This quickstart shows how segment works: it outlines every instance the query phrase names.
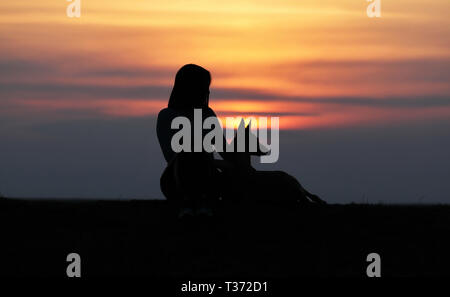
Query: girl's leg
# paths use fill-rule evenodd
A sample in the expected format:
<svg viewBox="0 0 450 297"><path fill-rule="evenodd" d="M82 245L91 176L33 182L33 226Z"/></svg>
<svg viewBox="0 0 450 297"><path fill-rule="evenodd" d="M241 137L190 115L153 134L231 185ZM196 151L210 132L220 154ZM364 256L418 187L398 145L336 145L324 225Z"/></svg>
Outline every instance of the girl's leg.
<svg viewBox="0 0 450 297"><path fill-rule="evenodd" d="M211 188L213 176L212 158L208 154L202 153L180 153L175 162L175 182L177 189L177 191L183 199L183 204L196 210L203 208L209 203L208 199L212 199L212 190Z"/></svg>

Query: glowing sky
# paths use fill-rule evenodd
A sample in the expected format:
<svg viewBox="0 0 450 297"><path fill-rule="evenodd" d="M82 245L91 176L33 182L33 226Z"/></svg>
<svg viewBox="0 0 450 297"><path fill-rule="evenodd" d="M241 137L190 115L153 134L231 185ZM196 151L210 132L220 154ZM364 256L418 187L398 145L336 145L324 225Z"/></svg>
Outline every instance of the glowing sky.
<svg viewBox="0 0 450 297"><path fill-rule="evenodd" d="M82 0L81 19L66 17L67 2L63 0L15 1L0 2L0 113L4 116L22 116L56 120L66 117L134 117L154 115L166 104L176 70L185 63L196 63L210 70L213 76L211 104L220 116L281 115L280 126L285 129L327 128L342 125L356 125L395 121L416 121L450 116L450 2L446 0L423 1L411 0L382 1L382 19L371 19L366 16L367 1L361 0L322 1L314 0L231 0L225 1L203 0L156 1L140 0Z"/></svg>

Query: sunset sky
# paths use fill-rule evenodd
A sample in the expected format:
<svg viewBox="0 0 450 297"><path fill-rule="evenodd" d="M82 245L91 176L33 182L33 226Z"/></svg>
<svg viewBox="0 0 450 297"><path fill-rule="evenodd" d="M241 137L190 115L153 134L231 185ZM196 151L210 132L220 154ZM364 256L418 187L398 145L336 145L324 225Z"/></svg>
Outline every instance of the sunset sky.
<svg viewBox="0 0 450 297"><path fill-rule="evenodd" d="M382 0L382 18L368 18L366 14L367 1L363 0L230 0L226 1L204 0L153 1L149 0L82 0L81 18L68 18L66 14L67 0L16 0L0 2L0 115L2 119L1 135L10 139L37 137L34 132L19 127L45 124L54 127L69 121L115 120L152 118L166 105L176 71L184 64L196 63L212 72L211 105L219 116L279 116L282 130L307 131L357 127L375 127L388 124L417 125L432 120L450 119L450 1Z"/></svg>
<svg viewBox="0 0 450 297"><path fill-rule="evenodd" d="M127 1L82 0L81 18L67 18L66 13L67 1L44 0L40 1L3 1L0 5L0 52L2 96L2 113L43 115L56 118L59 110L78 111L80 115L141 116L157 113L166 103L176 69L187 63L197 63L210 70L213 76L211 102L221 116L235 112L251 115L261 111L286 116L280 120L282 128L302 128L371 123L385 120L408 121L429 117L449 117L450 73L450 3L445 0L437 0L425 5L423 1L382 1L382 19L369 19L366 14L367 2L355 0L335 1L285 1L249 0L213 1L209 0L157 1Z"/></svg>

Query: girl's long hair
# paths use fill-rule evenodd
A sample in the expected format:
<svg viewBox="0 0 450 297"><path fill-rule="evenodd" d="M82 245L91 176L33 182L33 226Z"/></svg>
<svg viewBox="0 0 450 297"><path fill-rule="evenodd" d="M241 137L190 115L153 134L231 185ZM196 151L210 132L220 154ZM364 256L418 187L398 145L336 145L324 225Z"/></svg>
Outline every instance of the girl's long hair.
<svg viewBox="0 0 450 297"><path fill-rule="evenodd" d="M211 75L209 71L195 64L188 64L179 69L176 75L174 86L171 93L168 105L169 108L178 109L183 109L204 108L208 107L209 101L209 89L211 82Z"/></svg>

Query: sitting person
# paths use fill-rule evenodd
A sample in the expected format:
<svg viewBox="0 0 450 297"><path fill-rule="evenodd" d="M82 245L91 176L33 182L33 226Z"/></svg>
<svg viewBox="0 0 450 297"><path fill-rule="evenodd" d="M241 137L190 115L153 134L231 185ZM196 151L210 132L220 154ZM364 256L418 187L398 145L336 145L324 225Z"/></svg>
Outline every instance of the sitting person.
<svg viewBox="0 0 450 297"><path fill-rule="evenodd" d="M294 177L282 171L258 171L251 166L250 154L262 155L261 150L254 153L246 152L228 152L224 149L219 153L223 160L215 159L213 153L204 151L196 152L192 149L188 152L175 153L172 148L172 138L177 132L172 126L172 121L176 118L182 116L194 124L194 109L201 109L202 119L217 116L209 106L209 100L211 77L209 71L197 65L189 64L184 66L177 72L173 89L169 100L168 107L160 111L157 122L157 135L164 157L168 164L161 178L161 189L168 200L180 200L183 204L183 211L187 213L196 210L200 212L205 211L208 201L220 198L228 200L242 199L247 200L279 200L296 202L302 204L314 203L319 204L326 204L319 197L306 191ZM203 138L208 131L203 129ZM228 145L224 139L224 145ZM205 213L211 213L207 209Z"/></svg>

